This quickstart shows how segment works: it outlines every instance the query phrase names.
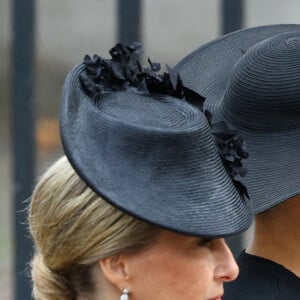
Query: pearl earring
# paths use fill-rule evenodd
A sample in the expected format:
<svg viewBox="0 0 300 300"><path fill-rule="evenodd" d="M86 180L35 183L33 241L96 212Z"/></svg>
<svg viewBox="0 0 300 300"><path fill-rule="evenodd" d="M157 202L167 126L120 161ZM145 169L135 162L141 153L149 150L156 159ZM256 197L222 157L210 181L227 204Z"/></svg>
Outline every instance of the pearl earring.
<svg viewBox="0 0 300 300"><path fill-rule="evenodd" d="M122 293L120 297L120 300L129 300L128 293L128 289L126 288L124 288Z"/></svg>

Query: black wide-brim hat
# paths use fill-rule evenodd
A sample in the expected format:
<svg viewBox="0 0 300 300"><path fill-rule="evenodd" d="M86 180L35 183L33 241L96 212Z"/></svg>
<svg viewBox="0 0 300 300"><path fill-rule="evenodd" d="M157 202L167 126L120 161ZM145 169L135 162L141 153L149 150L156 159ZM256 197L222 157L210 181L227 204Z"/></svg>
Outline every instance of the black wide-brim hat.
<svg viewBox="0 0 300 300"><path fill-rule="evenodd" d="M179 72L185 85L206 97L205 107L214 114L217 119L224 119L235 128L239 130L244 137L249 153L249 157L245 162L248 172L247 176L242 180L247 187L254 209L255 214L261 212L282 202L300 193L300 25L283 24L258 27L241 30L225 35L202 46L186 57L174 67Z"/></svg>
<svg viewBox="0 0 300 300"><path fill-rule="evenodd" d="M73 68L65 80L62 96L60 119L61 137L65 153L74 169L89 187L111 204L131 215L169 230L189 235L215 237L231 235L245 230L250 226L253 215L249 202L241 197L224 168L216 147L208 122L203 113L184 100L165 95L146 95L133 88L119 91L101 93L92 98L83 88L82 83L88 76L86 66L82 63ZM85 80L87 88L90 82Z"/></svg>

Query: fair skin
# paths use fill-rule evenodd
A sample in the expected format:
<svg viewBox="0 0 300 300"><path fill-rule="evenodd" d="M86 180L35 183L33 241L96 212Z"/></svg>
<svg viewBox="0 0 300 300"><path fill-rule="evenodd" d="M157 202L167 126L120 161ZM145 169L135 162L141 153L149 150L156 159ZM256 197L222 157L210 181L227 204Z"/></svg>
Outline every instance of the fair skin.
<svg viewBox="0 0 300 300"><path fill-rule="evenodd" d="M102 277L101 288L98 293L102 293L102 299L108 300L119 299L122 290L126 287L129 291L129 300L220 300L223 294L223 283L233 280L238 276L238 268L228 247L223 239L212 239L212 240L196 237L191 237L171 232L163 229L160 234L151 246L137 253L116 255L99 261Z"/></svg>
<svg viewBox="0 0 300 300"><path fill-rule="evenodd" d="M282 265L300 278L300 257L299 253L300 243L300 194L299 194L268 210L260 214L255 217L255 230L253 239L246 251L247 253L268 259Z"/></svg>

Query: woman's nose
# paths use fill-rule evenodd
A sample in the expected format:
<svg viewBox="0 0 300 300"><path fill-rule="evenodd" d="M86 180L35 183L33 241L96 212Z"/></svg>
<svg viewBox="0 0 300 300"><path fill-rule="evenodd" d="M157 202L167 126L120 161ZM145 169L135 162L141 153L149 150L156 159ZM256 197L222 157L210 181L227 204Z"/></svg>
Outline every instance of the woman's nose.
<svg viewBox="0 0 300 300"><path fill-rule="evenodd" d="M228 282L236 279L238 275L239 271L239 268L235 260L231 251L227 245L224 239L221 239L220 242L221 243L218 255L217 256L218 261L215 270L215 279L219 281L226 282Z"/></svg>

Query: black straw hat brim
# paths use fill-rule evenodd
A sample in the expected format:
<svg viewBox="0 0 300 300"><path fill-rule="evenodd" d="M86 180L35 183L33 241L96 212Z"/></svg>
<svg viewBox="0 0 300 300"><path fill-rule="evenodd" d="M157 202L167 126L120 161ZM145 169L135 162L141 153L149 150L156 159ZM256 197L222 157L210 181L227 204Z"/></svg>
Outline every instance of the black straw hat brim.
<svg viewBox="0 0 300 300"><path fill-rule="evenodd" d="M206 97L206 108L214 114L217 120L225 119L230 124L236 127L244 137L249 153L249 157L245 163L248 173L243 180L248 190L254 208L254 212L258 213L278 204L287 199L300 193L300 129L278 130L275 132L264 132L254 131L237 126L223 113L222 106L222 102L230 74L233 67L249 48L263 40L282 33L295 32L300 33L300 25L294 24L281 24L279 25L270 25L240 30L224 36L208 43L199 48L190 54L177 64L175 68L180 74L185 85Z"/></svg>
<svg viewBox="0 0 300 300"><path fill-rule="evenodd" d="M253 215L248 201L241 198L224 168L219 156L206 119L202 113L183 100L171 97L156 99L135 93L127 92L107 94L96 104L83 92L78 78L84 71L83 65L78 65L69 74L65 82L62 97L60 121L61 136L65 152L71 164L79 175L95 192L120 209L136 217L172 231L190 235L214 237L227 236L246 230L250 226ZM149 125L141 126L134 125L139 118L147 118L147 111L143 112L138 107L146 108L148 104L143 101L149 101L151 107L164 119L179 125L161 129L149 121ZM124 112L128 103L136 113L128 116ZM175 121L171 119L173 108L174 110ZM125 107L118 111L121 106Z"/></svg>

